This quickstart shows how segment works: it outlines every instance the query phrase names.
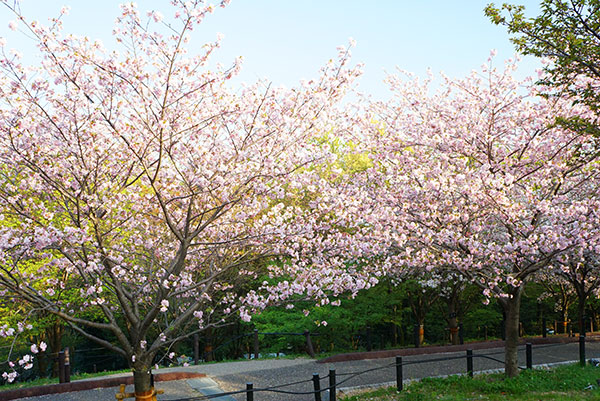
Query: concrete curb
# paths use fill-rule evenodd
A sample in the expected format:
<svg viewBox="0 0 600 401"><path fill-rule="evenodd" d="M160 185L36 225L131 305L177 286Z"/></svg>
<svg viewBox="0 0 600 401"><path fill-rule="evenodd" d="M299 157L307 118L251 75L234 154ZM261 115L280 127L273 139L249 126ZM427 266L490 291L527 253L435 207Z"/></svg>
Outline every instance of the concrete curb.
<svg viewBox="0 0 600 401"><path fill-rule="evenodd" d="M504 348L505 342L501 340L493 341L468 343L460 345L429 346L417 348L408 348L365 352L347 353L334 355L317 361L317 363L343 362L357 360L388 358L398 356L406 356L445 353L464 351L468 349L476 350L494 348ZM545 344L572 343L580 341L578 337L566 337L559 336L555 337L538 337L524 338L520 340L520 345L524 345L525 343L529 342L535 345ZM595 342L600 341L600 337L595 336L586 337L586 342Z"/></svg>
<svg viewBox="0 0 600 401"><path fill-rule="evenodd" d="M4 391L0 392L0 400L7 401L28 397L88 390L99 388L117 387L122 384L130 385L133 384L133 375L126 376L81 380L69 383L50 384L48 385L25 388ZM155 381L167 381L200 378L207 376L205 374L190 372L170 372L168 373L161 373L154 375Z"/></svg>

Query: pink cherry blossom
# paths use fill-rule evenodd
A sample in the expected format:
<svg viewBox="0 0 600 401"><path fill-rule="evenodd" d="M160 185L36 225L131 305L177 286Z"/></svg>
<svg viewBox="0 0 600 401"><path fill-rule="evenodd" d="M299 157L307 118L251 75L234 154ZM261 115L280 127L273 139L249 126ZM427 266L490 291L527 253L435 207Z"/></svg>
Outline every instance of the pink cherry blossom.
<svg viewBox="0 0 600 401"><path fill-rule="evenodd" d="M347 45L311 79L291 90L260 81L233 91L227 81L240 72L242 57L231 60L230 65L214 65L210 58L221 42L187 44L191 31L215 8L202 2L173 2L174 12L141 14L134 2L121 5L109 51L98 40L63 34L60 18L48 26L30 21L9 3L5 4L38 42L39 57L31 67L12 57L0 64L4 105L0 110L0 158L4 171L0 179L0 214L6 219L0 226L0 288L6 295L34 301L31 306L60 317L88 338L104 344L110 352L123 356L134 371L145 376L155 356L189 333L187 323L193 319L199 330L236 315L247 321L269 304L287 302L302 294L324 304L345 291L355 293L376 283L382 267L366 263L369 257L380 254L390 241L374 241L381 229L372 230L370 217L364 218L370 193L354 186L353 177L361 172L345 169L344 155L356 153L349 144L360 134L352 108L343 102L362 70L351 63ZM27 327L1 328L3 335L20 335ZM249 288L262 274L275 278L272 282ZM337 150L328 145L336 140L344 144ZM349 259L365 268L348 267ZM108 331L115 342L102 341Z"/></svg>

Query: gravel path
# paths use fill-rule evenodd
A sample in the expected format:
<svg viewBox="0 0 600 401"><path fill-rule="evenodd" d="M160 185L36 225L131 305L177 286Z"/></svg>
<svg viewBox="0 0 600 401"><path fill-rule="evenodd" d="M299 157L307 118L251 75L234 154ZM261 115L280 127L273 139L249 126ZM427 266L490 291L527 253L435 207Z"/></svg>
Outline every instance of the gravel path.
<svg viewBox="0 0 600 401"><path fill-rule="evenodd" d="M336 369L338 388L347 388L391 382L395 382L395 368L389 365L394 364L394 358L377 359L320 364L311 359L282 359L232 362L200 365L181 368L161 369L160 372L178 370L199 372L207 374L209 378L215 381L223 391L233 391L245 389L246 383L252 382L255 389L306 380L309 382L283 388L281 390L304 392L312 391L312 374L317 373L324 378L330 369ZM404 356L404 380L432 376L463 373L467 370L465 358L439 362L440 358L464 356L466 352L450 352L439 354ZM569 344L558 344L538 345L533 347L533 365L578 360L578 343ZM99 401L114 400L117 388L108 388L79 392L26 398L22 400L30 401ZM157 388L165 390L165 394L158 397L159 400L175 400L196 397L202 394L193 388L194 384L193 379L157 383ZM257 392L254 397L256 401L302 401L314 400L313 394L299 395L292 395L270 392ZM492 360L475 357L473 368L477 371L502 368L502 364ZM503 348L474 351L474 355L488 355L501 361L504 359ZM586 343L587 359L600 357L600 342ZM525 365L524 345L519 353L520 364ZM354 376L348 373L365 371L370 369L376 369L369 372ZM239 401L245 400L245 394L232 396ZM327 387L327 379L322 379L321 388ZM413 361L432 361L418 364L409 364Z"/></svg>

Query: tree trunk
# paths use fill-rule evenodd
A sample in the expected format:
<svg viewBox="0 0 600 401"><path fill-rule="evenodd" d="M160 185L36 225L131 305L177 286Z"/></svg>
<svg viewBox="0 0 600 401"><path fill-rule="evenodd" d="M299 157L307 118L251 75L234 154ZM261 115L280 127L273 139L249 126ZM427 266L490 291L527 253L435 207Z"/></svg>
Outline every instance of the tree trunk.
<svg viewBox="0 0 600 401"><path fill-rule="evenodd" d="M152 394L151 379L151 374L150 370L146 367L139 370L134 368L133 372L134 380L134 389L136 396L136 401L151 400L151 397L147 397Z"/></svg>
<svg viewBox="0 0 600 401"><path fill-rule="evenodd" d="M45 377L47 376L48 366L48 359L49 359L45 351L40 351L37 357L38 367L39 376L41 377Z"/></svg>
<svg viewBox="0 0 600 401"><path fill-rule="evenodd" d="M393 305L392 309L393 311L393 320L391 324L392 328L393 341L393 345L394 347L398 345L398 328L396 324L397 320L397 305Z"/></svg>
<svg viewBox="0 0 600 401"><path fill-rule="evenodd" d="M132 357L129 358L130 364L133 372L135 399L137 401L151 401L153 398L154 390L151 377L151 364L155 354L150 354L143 351L140 353L138 349L138 355L135 356L135 361L132 362Z"/></svg>
<svg viewBox="0 0 600 401"><path fill-rule="evenodd" d="M559 327L560 325L560 331L557 331L557 333L565 334L567 329L567 323L565 315L564 309L561 309L560 316L560 322Z"/></svg>
<svg viewBox="0 0 600 401"><path fill-rule="evenodd" d="M561 309L562 327L562 333L567 335L568 331L568 310L569 306L566 300L566 295L563 295L563 298L561 304Z"/></svg>
<svg viewBox="0 0 600 401"><path fill-rule="evenodd" d="M523 287L522 286L515 289L511 295L511 298L504 299L501 303L504 309L506 316L505 329L506 327L505 356L505 375L508 377L515 377L519 375L518 360L519 328L520 304L522 291Z"/></svg>
<svg viewBox="0 0 600 401"><path fill-rule="evenodd" d="M55 322L46 331L48 339L48 344L51 352L52 370L51 377L58 377L58 354L61 349L62 345L63 328L62 324Z"/></svg>
<svg viewBox="0 0 600 401"><path fill-rule="evenodd" d="M578 329L579 335L585 335L586 328L585 325L585 312L586 294L578 294Z"/></svg>
<svg viewBox="0 0 600 401"><path fill-rule="evenodd" d="M213 345L212 336L212 327L210 327L206 329L206 330L204 354L205 358L205 361L208 362L214 361Z"/></svg>
<svg viewBox="0 0 600 401"><path fill-rule="evenodd" d="M450 340L452 345L456 345L459 344L459 334L457 314L457 305L456 298L453 296L447 299L448 312L448 326L450 334Z"/></svg>

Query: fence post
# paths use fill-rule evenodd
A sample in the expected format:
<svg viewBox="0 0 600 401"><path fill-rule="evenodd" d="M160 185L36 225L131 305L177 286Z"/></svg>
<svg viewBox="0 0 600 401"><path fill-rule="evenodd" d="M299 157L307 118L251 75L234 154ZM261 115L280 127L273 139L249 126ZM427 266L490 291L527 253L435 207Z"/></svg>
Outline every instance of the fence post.
<svg viewBox="0 0 600 401"><path fill-rule="evenodd" d="M193 339L193 344L194 360L194 364L197 365L198 365L199 361L199 336L198 334L194 334Z"/></svg>
<svg viewBox="0 0 600 401"><path fill-rule="evenodd" d="M58 356L58 367L59 383L65 383L65 355L64 351L59 351Z"/></svg>
<svg viewBox="0 0 600 401"><path fill-rule="evenodd" d="M546 329L547 323L545 316L543 319L542 317L542 337L545 338L547 337L547 327Z"/></svg>
<svg viewBox="0 0 600 401"><path fill-rule="evenodd" d="M329 401L336 401L336 370L334 369L330 369L329 372Z"/></svg>
<svg viewBox="0 0 600 401"><path fill-rule="evenodd" d="M470 377L473 377L473 352L471 349L467 349L466 351L467 361L467 372Z"/></svg>
<svg viewBox="0 0 600 401"><path fill-rule="evenodd" d="M367 351L372 351L372 343L371 332L371 328L372 327L368 326L366 328L366 347Z"/></svg>
<svg viewBox="0 0 600 401"><path fill-rule="evenodd" d="M315 358L315 354L311 339L310 334L311 333L307 330L305 330L304 333L306 340L307 352L311 358Z"/></svg>
<svg viewBox="0 0 600 401"><path fill-rule="evenodd" d="M459 323L459 341L460 345L463 345L464 343L464 337L463 322Z"/></svg>
<svg viewBox="0 0 600 401"><path fill-rule="evenodd" d="M532 369L532 344L530 343L526 343L526 368L528 369Z"/></svg>
<svg viewBox="0 0 600 401"><path fill-rule="evenodd" d="M70 363L70 352L69 347L66 347L64 351L64 377L65 383L70 383L71 368Z"/></svg>
<svg viewBox="0 0 600 401"><path fill-rule="evenodd" d="M253 343L254 355L254 359L258 359L259 357L259 344L258 329L254 329L253 338L254 339Z"/></svg>
<svg viewBox="0 0 600 401"><path fill-rule="evenodd" d="M247 383L246 386L246 397L247 401L254 401L254 400L253 393L254 395L253 388L253 383Z"/></svg>
<svg viewBox="0 0 600 401"><path fill-rule="evenodd" d="M398 356L396 358L396 377L397 391L400 392L403 390L403 374L402 357Z"/></svg>
<svg viewBox="0 0 600 401"><path fill-rule="evenodd" d="M586 357L585 350L585 335L580 335L579 338L579 352L580 362L581 366L585 366L585 361Z"/></svg>
<svg viewBox="0 0 600 401"><path fill-rule="evenodd" d="M319 375L318 373L314 373L312 378L314 387L315 401L321 401L321 397L320 380Z"/></svg>

